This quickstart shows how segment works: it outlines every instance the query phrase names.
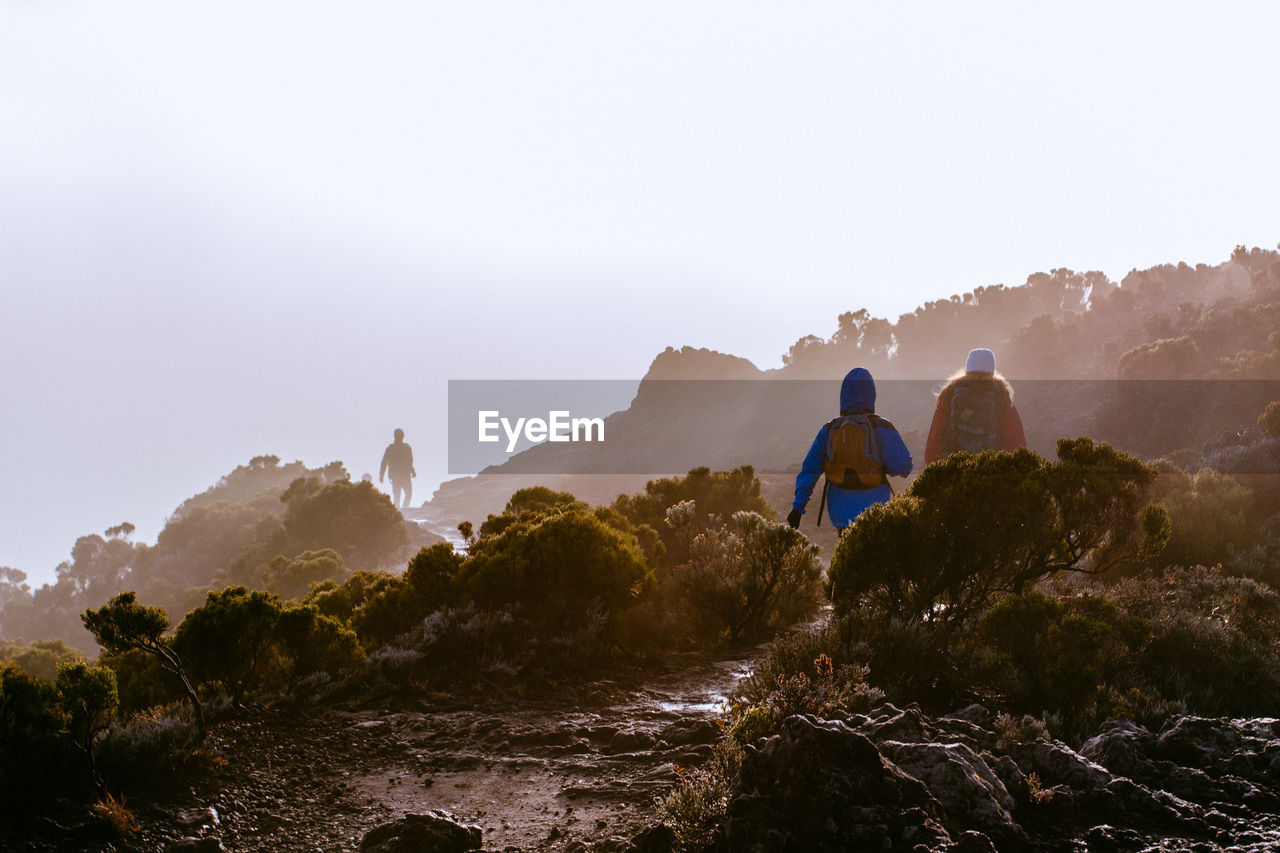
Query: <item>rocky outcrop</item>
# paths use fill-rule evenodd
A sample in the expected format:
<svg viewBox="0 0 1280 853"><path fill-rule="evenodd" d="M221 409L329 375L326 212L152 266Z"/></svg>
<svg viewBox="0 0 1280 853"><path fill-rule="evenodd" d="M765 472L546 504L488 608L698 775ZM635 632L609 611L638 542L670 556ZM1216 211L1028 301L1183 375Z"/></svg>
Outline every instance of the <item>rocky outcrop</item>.
<svg viewBox="0 0 1280 853"><path fill-rule="evenodd" d="M1280 721L1175 717L1158 733L1128 721L1112 721L1077 750L1053 739L1007 744L984 709L975 706L942 718L929 718L917 709L886 705L866 715L845 715L834 721L799 715L785 720L780 734L748 747L721 836L722 850L773 851L872 849L949 851L1086 849L1093 850L1280 848Z"/></svg>
<svg viewBox="0 0 1280 853"><path fill-rule="evenodd" d="M481 827L461 824L447 813L434 810L424 815L408 814L402 819L380 826L366 834L360 845L360 853L464 853L481 849Z"/></svg>
<svg viewBox="0 0 1280 853"><path fill-rule="evenodd" d="M949 838L937 818L941 809L924 784L885 760L871 740L840 722L797 716L785 720L782 735L770 739L747 756L738 779L738 792L731 801L724 831L724 849L740 851L841 851L853 849L911 849L919 844L931 849Z"/></svg>

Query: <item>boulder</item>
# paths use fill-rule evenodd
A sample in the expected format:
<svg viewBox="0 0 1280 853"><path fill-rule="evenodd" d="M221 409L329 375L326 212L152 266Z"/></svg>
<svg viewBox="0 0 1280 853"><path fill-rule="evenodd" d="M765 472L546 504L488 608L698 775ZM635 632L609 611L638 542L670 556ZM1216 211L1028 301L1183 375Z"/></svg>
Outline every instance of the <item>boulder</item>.
<svg viewBox="0 0 1280 853"><path fill-rule="evenodd" d="M424 815L408 814L403 818L375 828L364 836L359 849L361 853L463 853L481 849L481 827L461 824L446 812L434 810Z"/></svg>
<svg viewBox="0 0 1280 853"><path fill-rule="evenodd" d="M924 784L887 761L868 738L839 721L826 721L807 716L793 716L784 721L781 733L764 741L758 748L748 747L724 825L724 849L757 853L772 851L843 851L853 849L912 849L920 844L932 850L952 843L938 819L941 809Z"/></svg>
<svg viewBox="0 0 1280 853"><path fill-rule="evenodd" d="M1023 836L1012 814L1016 804L999 777L969 746L959 743L902 743L890 741L881 744L881 751L903 771L922 782L944 810L944 824L955 833L972 829L983 831L1006 844Z"/></svg>

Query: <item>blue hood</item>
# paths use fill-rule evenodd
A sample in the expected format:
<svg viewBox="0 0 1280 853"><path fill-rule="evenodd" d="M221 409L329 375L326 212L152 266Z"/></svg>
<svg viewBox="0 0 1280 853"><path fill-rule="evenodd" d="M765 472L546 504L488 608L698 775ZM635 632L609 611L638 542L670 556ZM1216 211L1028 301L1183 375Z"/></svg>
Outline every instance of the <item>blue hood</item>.
<svg viewBox="0 0 1280 853"><path fill-rule="evenodd" d="M845 415L863 413L873 413L875 407L876 391L873 379L869 371L861 367L857 367L850 371L843 380L840 395L840 414Z"/></svg>

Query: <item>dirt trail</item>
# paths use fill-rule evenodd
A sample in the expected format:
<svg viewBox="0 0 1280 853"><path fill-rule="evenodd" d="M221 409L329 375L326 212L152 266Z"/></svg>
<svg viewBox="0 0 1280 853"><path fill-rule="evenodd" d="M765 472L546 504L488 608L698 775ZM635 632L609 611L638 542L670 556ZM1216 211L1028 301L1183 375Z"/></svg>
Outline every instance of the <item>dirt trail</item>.
<svg viewBox="0 0 1280 853"><path fill-rule="evenodd" d="M257 712L213 728L210 741L229 761L212 777L143 814L145 835L157 844L182 835L218 837L229 851L356 851L365 832L405 813L442 809L483 828L485 849L558 850L584 842L605 851L653 822L653 799L668 790L675 779L675 765L697 765L709 754L719 732L715 721L735 683L748 672L752 650L725 659L692 663L628 689L603 681L578 690L576 700L491 700L469 707L443 697L403 698L354 711L327 711L303 721L282 711Z"/></svg>

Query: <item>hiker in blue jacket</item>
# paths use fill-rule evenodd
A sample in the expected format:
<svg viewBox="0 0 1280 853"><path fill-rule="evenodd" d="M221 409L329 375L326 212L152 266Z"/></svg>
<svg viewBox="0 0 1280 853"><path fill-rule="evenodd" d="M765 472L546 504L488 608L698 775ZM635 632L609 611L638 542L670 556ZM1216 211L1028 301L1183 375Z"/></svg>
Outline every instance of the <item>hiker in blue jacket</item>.
<svg viewBox="0 0 1280 853"><path fill-rule="evenodd" d="M872 376L866 369L859 367L850 371L843 380L840 395L840 417L822 426L807 454L795 482L795 499L786 521L794 528L798 526L819 477L826 472L828 479L826 505L832 524L841 532L872 504L887 502L893 496L886 475L905 476L912 470L913 462L910 453L898 432L890 422L874 414L876 391ZM865 440L856 456L863 469L863 480L853 479L842 484L833 479L831 464L837 451L833 449L833 438L846 436L845 424L855 424L853 435Z"/></svg>

